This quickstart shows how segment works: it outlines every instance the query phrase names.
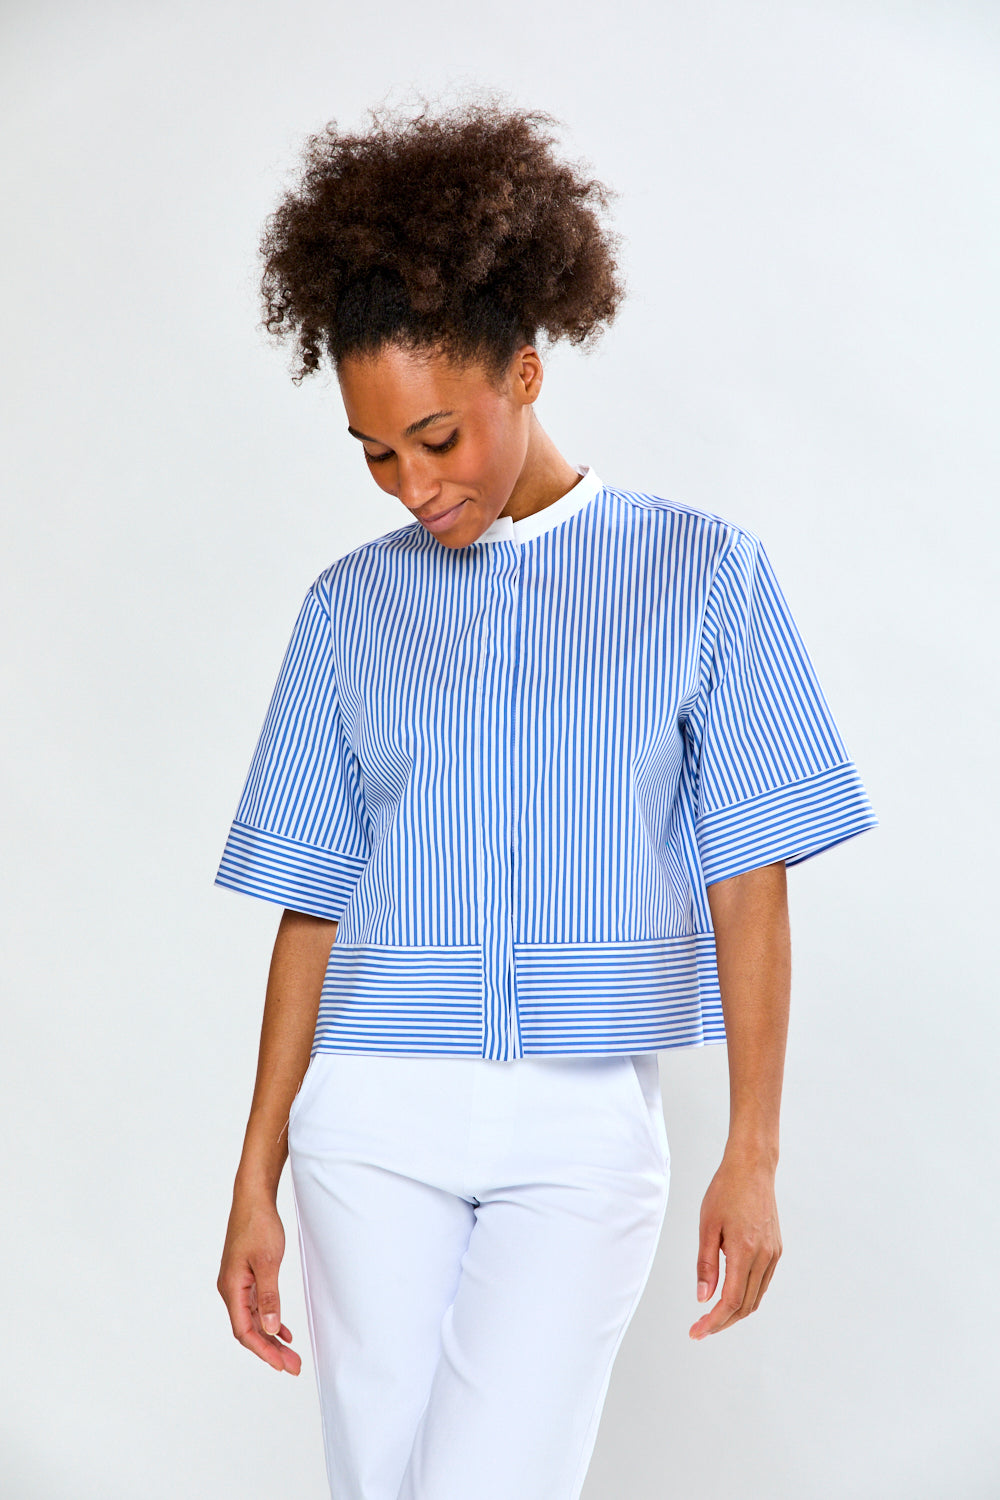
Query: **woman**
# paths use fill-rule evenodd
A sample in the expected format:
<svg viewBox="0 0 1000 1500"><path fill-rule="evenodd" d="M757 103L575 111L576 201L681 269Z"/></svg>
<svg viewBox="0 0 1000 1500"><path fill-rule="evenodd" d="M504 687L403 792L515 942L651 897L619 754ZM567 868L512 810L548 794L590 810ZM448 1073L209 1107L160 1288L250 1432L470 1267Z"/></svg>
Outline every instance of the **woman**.
<svg viewBox="0 0 1000 1500"><path fill-rule="evenodd" d="M614 316L622 296L614 243L598 217L609 191L553 155L548 114L509 111L492 101L408 121L378 117L365 136L327 130L309 140L302 177L269 221L263 241L266 327L297 334L301 378L327 359L336 373L349 427L377 484L406 507L408 522L338 559L313 582L301 606L216 880L283 906L268 979L257 1078L218 1281L237 1339L277 1370L300 1372L277 1293L285 1237L274 1203L285 1156L289 1155L331 1493L340 1500L569 1500L582 1490L617 1350L644 1289L660 1235L670 1175L657 1069L660 1048L728 1041L731 1106L728 1145L702 1205L697 1297L721 1297L690 1329L701 1340L758 1308L782 1250L773 1185L791 970L785 868L877 823L758 537L719 516L612 486L565 459L534 413L544 374L537 337L588 344Z"/></svg>

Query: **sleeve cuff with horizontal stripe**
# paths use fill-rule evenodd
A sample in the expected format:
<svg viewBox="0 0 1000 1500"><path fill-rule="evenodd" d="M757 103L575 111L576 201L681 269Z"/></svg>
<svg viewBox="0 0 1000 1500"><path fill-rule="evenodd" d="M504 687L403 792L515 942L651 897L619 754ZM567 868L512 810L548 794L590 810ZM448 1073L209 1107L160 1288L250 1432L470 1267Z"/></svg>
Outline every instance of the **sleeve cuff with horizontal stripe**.
<svg viewBox="0 0 1000 1500"><path fill-rule="evenodd" d="M739 803L704 813L697 821L696 828L705 885L784 859L787 866L797 864L840 842L879 825L855 764L850 761Z"/></svg>
<svg viewBox="0 0 1000 1500"><path fill-rule="evenodd" d="M338 921L366 864L366 860L300 842L235 821L231 827L215 881L216 885L275 902L289 909Z"/></svg>

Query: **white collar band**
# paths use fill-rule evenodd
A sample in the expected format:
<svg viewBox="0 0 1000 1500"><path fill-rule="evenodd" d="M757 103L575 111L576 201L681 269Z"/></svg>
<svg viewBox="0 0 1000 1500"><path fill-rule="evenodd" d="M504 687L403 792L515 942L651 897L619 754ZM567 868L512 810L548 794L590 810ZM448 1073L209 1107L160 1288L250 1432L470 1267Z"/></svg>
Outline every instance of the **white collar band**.
<svg viewBox="0 0 1000 1500"><path fill-rule="evenodd" d="M568 519L595 498L604 487L599 477L590 466L577 466L583 477L571 489L558 499L534 514L517 521L502 514L470 545L493 542L507 542L524 543L550 530Z"/></svg>

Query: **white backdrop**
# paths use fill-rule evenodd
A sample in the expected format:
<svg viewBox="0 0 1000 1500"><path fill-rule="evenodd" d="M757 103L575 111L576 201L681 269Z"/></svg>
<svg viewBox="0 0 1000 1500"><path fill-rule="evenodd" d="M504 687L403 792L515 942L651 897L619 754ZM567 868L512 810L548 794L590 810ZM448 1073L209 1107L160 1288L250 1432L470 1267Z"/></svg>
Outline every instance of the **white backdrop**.
<svg viewBox="0 0 1000 1500"><path fill-rule="evenodd" d="M0 1269L7 1294L0 1487L14 1500L326 1499L320 1432L286 1176L283 1312L307 1361L299 1381L269 1371L233 1341L215 1278L250 1093L275 908L213 888L214 870L304 588L335 556L408 519L366 474L330 378L291 385L287 353L258 331L256 239L307 134L331 118L362 128L368 104L485 85L566 121L562 147L615 187L630 299L595 352L554 351L537 413L566 456L622 487L645 489L747 524L763 537L882 826L790 871L794 978L778 1189L786 1254L759 1313L702 1346L693 1344L698 1206L724 1145L728 1105L722 1048L660 1054L674 1177L661 1250L614 1375L584 1499L983 1500L1000 1492L996 1405L996 1019L997 417L1000 11L983 3L640 1L626 7L539 0L529 8L243 0L8 0L2 16L5 581L4 1179Z"/></svg>

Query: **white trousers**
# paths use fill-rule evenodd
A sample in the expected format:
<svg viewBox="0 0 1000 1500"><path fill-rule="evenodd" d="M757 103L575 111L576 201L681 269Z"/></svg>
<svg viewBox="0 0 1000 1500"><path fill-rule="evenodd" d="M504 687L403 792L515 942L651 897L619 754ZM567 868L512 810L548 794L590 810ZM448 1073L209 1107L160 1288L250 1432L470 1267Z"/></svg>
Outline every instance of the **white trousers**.
<svg viewBox="0 0 1000 1500"><path fill-rule="evenodd" d="M660 1236L669 1186L669 1152L661 1104L657 1054L523 1058L505 1063L476 1058L316 1053L293 1103L288 1130L289 1158L331 1497L343 1500L576 1500L583 1488L617 1352L646 1285Z"/></svg>

